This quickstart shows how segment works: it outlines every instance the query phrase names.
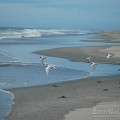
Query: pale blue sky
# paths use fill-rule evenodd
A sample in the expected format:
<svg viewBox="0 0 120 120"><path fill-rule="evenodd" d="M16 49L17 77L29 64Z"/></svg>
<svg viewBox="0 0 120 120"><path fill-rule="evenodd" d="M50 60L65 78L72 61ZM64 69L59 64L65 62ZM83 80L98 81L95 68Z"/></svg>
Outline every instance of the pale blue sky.
<svg viewBox="0 0 120 120"><path fill-rule="evenodd" d="M119 9L120 4L120 0L0 0L0 27L19 27L40 28L56 28L75 29L120 29L120 7Z"/></svg>

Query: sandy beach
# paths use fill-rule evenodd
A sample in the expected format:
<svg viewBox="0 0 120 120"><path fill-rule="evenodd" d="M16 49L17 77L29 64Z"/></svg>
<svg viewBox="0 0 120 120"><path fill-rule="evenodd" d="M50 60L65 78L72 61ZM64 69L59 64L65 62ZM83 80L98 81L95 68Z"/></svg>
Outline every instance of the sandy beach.
<svg viewBox="0 0 120 120"><path fill-rule="evenodd" d="M100 120L104 120L102 119L107 120L114 120L112 119L117 120L119 120L120 116L120 101L114 101L110 102L102 102L98 104L93 107L89 108L83 108L74 110L76 111L71 111L69 114L65 115L65 119L63 120L81 120L79 119L84 120L97 120L95 119Z"/></svg>
<svg viewBox="0 0 120 120"><path fill-rule="evenodd" d="M28 88L25 88L10 90L15 96L15 104L13 107L12 111L7 118L7 120L40 120L60 120L64 119L64 115L69 113L69 111L72 111L76 109L85 108L90 108L99 103L105 101L103 102L112 101L116 101L120 100L120 76L115 76L117 77L104 77L92 78L88 78L83 80L79 80L74 82L69 82L62 84L58 84L55 86L51 85L47 86Z"/></svg>
<svg viewBox="0 0 120 120"><path fill-rule="evenodd" d="M103 77L89 78L78 80L73 81L75 82L68 82L59 84L42 86L38 87L24 88L8 90L11 92L15 95L15 99L14 100L15 104L12 109L10 114L7 116L7 120L61 120L78 120L70 111L73 111L77 109L81 111L81 113L85 113L84 114L81 118L81 119L88 120L92 120L93 114L92 115L89 113L93 113L93 108L95 105L97 109L98 108L102 105L108 105L107 108L112 108L109 105L119 105L120 97L120 76L111 76L107 77ZM80 61L84 62L86 58L86 57L90 56L92 57L92 61L100 63L105 63L120 64L120 46L101 46L97 47L70 47L51 49L52 50L37 51L36 53L45 55L49 56L60 57L68 59L74 61ZM109 59L105 58L107 53L112 53L113 57ZM120 33L115 31L109 35L113 35L113 37L118 35ZM113 119L119 120L120 118L115 116L114 117L110 117L109 120L115 120ZM97 117L96 115L95 120L101 120L98 115ZM84 117L90 115L91 119L88 118L90 117ZM74 112L78 115L80 113L78 112ZM112 38L111 37L110 41L114 39ZM73 117L72 119L71 117L71 113ZM109 119L105 118L105 120ZM117 41L119 41L118 38Z"/></svg>

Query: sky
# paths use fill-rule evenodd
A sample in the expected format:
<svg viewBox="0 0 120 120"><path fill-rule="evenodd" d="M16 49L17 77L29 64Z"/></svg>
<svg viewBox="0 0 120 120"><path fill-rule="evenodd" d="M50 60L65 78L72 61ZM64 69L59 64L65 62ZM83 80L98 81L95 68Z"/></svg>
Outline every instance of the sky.
<svg viewBox="0 0 120 120"><path fill-rule="evenodd" d="M120 0L0 0L0 27L17 27L38 28L52 28L71 29L120 29L120 10L119 8L120 4Z"/></svg>

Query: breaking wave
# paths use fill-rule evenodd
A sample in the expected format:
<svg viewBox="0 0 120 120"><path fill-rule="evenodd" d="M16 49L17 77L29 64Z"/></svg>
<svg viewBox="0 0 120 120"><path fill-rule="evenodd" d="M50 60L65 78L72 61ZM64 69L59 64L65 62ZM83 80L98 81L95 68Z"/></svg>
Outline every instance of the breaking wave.
<svg viewBox="0 0 120 120"><path fill-rule="evenodd" d="M10 28L6 29L0 28L0 39L12 38L16 38L31 37L39 37L50 36L57 35L55 36L59 35L57 36L62 35L78 35L87 34L88 32L89 31L74 30L59 29L26 29L14 28Z"/></svg>

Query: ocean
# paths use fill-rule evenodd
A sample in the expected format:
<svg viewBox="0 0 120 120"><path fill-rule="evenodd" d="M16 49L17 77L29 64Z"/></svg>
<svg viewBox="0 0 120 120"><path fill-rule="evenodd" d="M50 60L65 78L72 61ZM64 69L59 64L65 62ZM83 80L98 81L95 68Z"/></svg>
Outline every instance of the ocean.
<svg viewBox="0 0 120 120"><path fill-rule="evenodd" d="M84 30L77 30L55 29L43 29L21 28L6 28L2 27L1 29L0 27L0 120L5 120L5 116L9 113L13 104L14 104L13 101L14 95L8 91L10 90L8 89L19 88L37 86L39 86L58 83L80 79L92 76L92 77L97 76L107 76L116 75L120 72L115 70L120 68L119 67L118 65L104 64L98 64L97 68L93 74L90 67L89 63L77 62L73 62L63 58L50 57L46 56L47 59L45 61L46 64L54 64L56 65L56 69L52 69L49 74L50 75L46 76L45 68L41 65L40 56L40 55L33 53L36 51L49 49L63 47L69 47L82 46L80 47L89 46L98 46L113 45L118 45L118 44L114 43L84 42L79 40L90 40L90 37L92 37L98 34L103 34L98 31Z"/></svg>

